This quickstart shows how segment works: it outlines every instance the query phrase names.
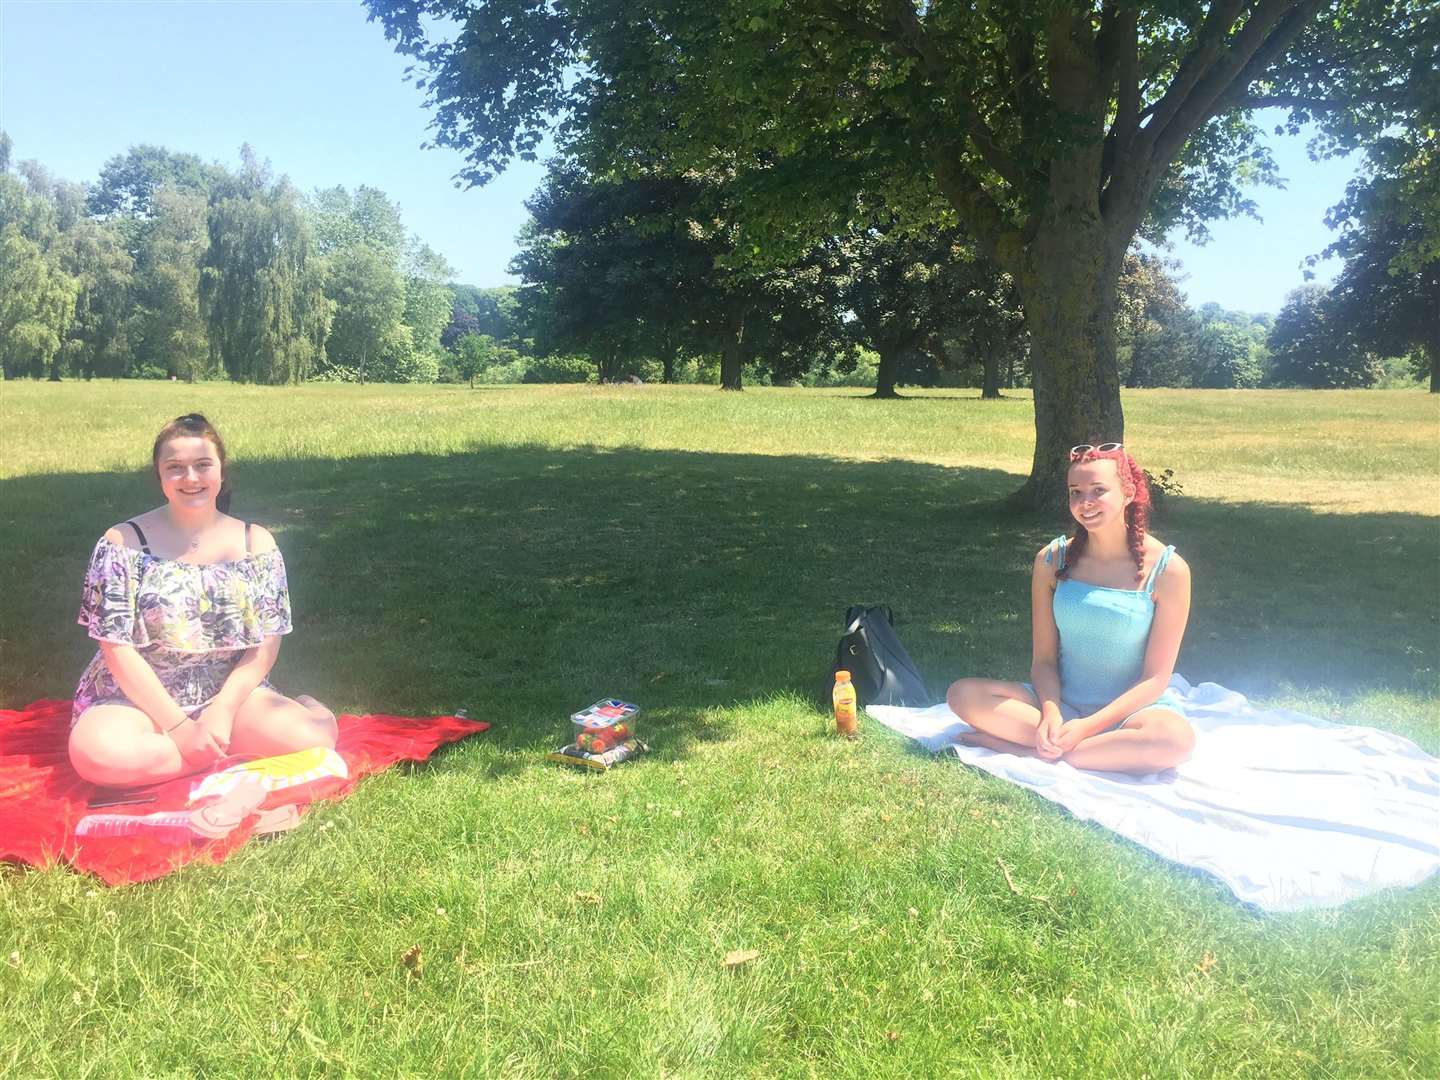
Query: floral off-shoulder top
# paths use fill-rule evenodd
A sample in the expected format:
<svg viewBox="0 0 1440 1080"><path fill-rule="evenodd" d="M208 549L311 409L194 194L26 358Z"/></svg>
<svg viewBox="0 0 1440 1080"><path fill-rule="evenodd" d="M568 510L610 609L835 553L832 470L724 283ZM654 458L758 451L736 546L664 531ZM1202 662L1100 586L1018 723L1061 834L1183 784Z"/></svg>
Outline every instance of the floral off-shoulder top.
<svg viewBox="0 0 1440 1080"><path fill-rule="evenodd" d="M86 576L78 621L94 640L134 646L150 665L181 709L196 711L216 695L243 654L269 636L288 634L293 627L284 561L278 550L251 554L237 560L211 564L197 564L163 558L101 538L94 550ZM73 718L99 703L130 704L98 651L82 675L75 694Z"/></svg>

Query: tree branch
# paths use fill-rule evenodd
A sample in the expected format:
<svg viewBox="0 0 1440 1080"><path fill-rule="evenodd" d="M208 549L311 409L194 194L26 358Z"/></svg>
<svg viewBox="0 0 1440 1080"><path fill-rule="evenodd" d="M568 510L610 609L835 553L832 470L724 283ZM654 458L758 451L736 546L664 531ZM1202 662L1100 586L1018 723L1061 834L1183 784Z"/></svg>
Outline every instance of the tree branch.
<svg viewBox="0 0 1440 1080"><path fill-rule="evenodd" d="M1195 47L1182 61L1170 86L1162 96L1150 109L1153 119L1147 130L1146 143L1153 142L1156 133L1167 124L1202 77L1206 74L1223 50L1230 27L1245 5L1245 0L1222 0L1213 4L1197 35ZM1285 0L1268 0L1272 3L1279 4Z"/></svg>
<svg viewBox="0 0 1440 1080"><path fill-rule="evenodd" d="M1227 95L1247 89L1293 41L1325 0L1263 0L1225 50L1193 85L1191 90L1164 119L1159 109L1146 130L1155 132L1150 139L1152 164L1161 170L1174 158L1190 135L1213 116L1223 110L1222 102Z"/></svg>
<svg viewBox="0 0 1440 1080"><path fill-rule="evenodd" d="M1096 35L1096 50L1101 76L1107 83L1112 82L1123 53L1125 12L1115 6L1115 0L1105 0L1102 6L1100 27Z"/></svg>
<svg viewBox="0 0 1440 1080"><path fill-rule="evenodd" d="M1017 118L1022 118L1039 115L1039 109L1035 107L1037 100L1033 87L1036 70L1035 56L1036 38L1029 28L1020 23L1005 33L1005 54L1011 78L1008 94L1011 106Z"/></svg>
<svg viewBox="0 0 1440 1080"><path fill-rule="evenodd" d="M895 38L881 27L865 20L856 11L848 9L837 2L819 3L816 16L855 33L860 38L885 44L893 44Z"/></svg>
<svg viewBox="0 0 1440 1080"><path fill-rule="evenodd" d="M887 6L897 32L896 44L916 58L927 75L938 86L943 87L950 81L952 66L946 59L917 15L910 0L892 0ZM1002 147L968 98L960 100L947 96L947 102L954 111L962 127L986 164L1019 191L1024 188L1026 179L1023 172L1008 151Z"/></svg>
<svg viewBox="0 0 1440 1080"><path fill-rule="evenodd" d="M961 149L928 143L926 150L940 188L984 253L1005 270L1013 274L1018 271L1017 255L1020 233L1007 222L1004 212L969 169L959 162Z"/></svg>
<svg viewBox="0 0 1440 1080"><path fill-rule="evenodd" d="M1103 210L1103 190L1116 170L1128 162L1130 150L1138 133L1140 96L1138 44L1138 11L1132 8L1120 14L1118 20L1117 39L1111 47L1114 54L1106 71L1106 79L1116 87L1117 112L1110 131L1107 135L1101 166L1102 206Z"/></svg>
<svg viewBox="0 0 1440 1080"><path fill-rule="evenodd" d="M1232 97L1225 101L1220 111L1227 111L1235 109L1251 109L1272 107L1301 108L1316 112L1339 111L1350 107L1354 102L1344 100L1319 98L1296 95L1278 94L1276 95L1252 95Z"/></svg>

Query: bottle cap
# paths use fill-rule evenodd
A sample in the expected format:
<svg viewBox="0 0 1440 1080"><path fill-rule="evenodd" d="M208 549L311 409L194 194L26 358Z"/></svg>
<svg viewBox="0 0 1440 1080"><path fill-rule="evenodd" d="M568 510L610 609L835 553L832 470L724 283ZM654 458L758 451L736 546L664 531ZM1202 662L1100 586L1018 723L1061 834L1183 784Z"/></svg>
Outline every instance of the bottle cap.
<svg viewBox="0 0 1440 1080"><path fill-rule="evenodd" d="M837 682L851 681L851 673L847 670L835 670L835 678Z"/></svg>

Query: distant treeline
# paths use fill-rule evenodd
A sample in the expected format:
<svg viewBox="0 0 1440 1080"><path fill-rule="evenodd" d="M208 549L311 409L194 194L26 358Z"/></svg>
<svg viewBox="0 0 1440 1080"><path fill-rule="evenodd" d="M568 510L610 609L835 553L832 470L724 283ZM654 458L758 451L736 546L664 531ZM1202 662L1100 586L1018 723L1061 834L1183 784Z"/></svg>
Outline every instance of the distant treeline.
<svg viewBox="0 0 1440 1080"><path fill-rule="evenodd" d="M473 382L578 381L639 377L648 381L872 385L883 395L902 385L976 385L988 395L1029 382L1028 340L1014 284L953 231L904 229L880 216L760 276L734 271L723 193L694 180L598 181L558 164L533 198L513 268L525 285L490 289L458 284L444 259L405 227L398 206L380 189L335 187L302 194L244 147L234 169L160 147L140 145L110 159L93 185L57 179L35 160L12 165L10 140L0 132L0 364L5 378L170 378L294 384L302 381ZM1127 385L1242 388L1266 385L1359 386L1409 384L1428 365L1379 357L1336 331L1343 320L1331 295L1317 285L1295 292L1277 318L1187 305L1176 279L1177 266L1157 255L1131 252L1121 284L1116 336L1121 375Z"/></svg>

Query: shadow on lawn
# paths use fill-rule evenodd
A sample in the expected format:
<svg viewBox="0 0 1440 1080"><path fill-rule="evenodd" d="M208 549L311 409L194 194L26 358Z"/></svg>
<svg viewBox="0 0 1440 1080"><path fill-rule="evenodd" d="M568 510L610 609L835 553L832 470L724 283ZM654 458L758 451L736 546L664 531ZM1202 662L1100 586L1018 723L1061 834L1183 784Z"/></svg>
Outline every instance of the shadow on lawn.
<svg viewBox="0 0 1440 1080"><path fill-rule="evenodd" d="M237 463L235 512L273 527L288 564L297 626L275 673L280 686L310 692L345 710L441 713L461 707L498 725L484 737L504 749L533 750L564 739L569 713L604 695L639 701L646 711L642 732L660 751L679 756L691 741L728 738L726 706L789 691L811 697L823 681L849 603L888 603L897 610L899 633L937 690L964 673L1023 678L1029 664L1029 558L1061 526L1014 515L1001 506L1017 478L1004 472L914 463L662 451L517 447L454 455ZM1322 689L1341 695L1374 688L1421 696L1436 693L1437 570L1434 518L1403 514L1323 515L1284 505L1223 505L1181 500L1157 517L1156 533L1178 546L1194 568L1195 605L1179 670L1254 694ZM8 539L0 558L0 701L67 695L92 648L73 623L81 576L94 538L113 523L156 503L154 487L144 476L81 473L0 480Z"/></svg>

